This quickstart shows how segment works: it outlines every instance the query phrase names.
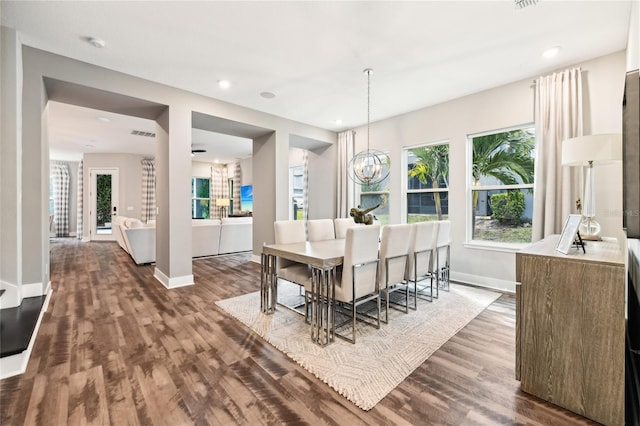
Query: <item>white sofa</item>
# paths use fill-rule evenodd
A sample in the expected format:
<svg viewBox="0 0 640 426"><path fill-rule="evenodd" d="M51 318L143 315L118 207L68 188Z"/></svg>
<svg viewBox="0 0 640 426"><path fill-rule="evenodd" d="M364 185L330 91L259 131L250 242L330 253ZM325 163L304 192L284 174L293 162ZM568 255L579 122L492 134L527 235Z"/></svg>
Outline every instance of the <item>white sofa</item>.
<svg viewBox="0 0 640 426"><path fill-rule="evenodd" d="M192 221L192 257L198 257L239 252L252 250L252 218L248 217L244 218L226 218L221 221L214 219L210 220L200 219ZM136 264L150 263L155 262L155 248L156 244L155 235L155 221L144 224L138 219L123 217L117 217L114 222L116 227L116 239L118 243L132 258Z"/></svg>
<svg viewBox="0 0 640 426"><path fill-rule="evenodd" d="M114 222L116 227L116 239L118 243L132 258L136 264L142 264L155 262L155 251L156 247L155 240L155 221L150 221L146 225L138 219L119 216Z"/></svg>
<svg viewBox="0 0 640 426"><path fill-rule="evenodd" d="M219 254L225 254L252 250L253 241L252 236L252 217L235 217L233 218L223 218L221 222L221 227L219 245Z"/></svg>
<svg viewBox="0 0 640 426"><path fill-rule="evenodd" d="M219 255L219 245L221 230L221 221L216 219L194 219L192 222L192 257L198 257L215 255Z"/></svg>

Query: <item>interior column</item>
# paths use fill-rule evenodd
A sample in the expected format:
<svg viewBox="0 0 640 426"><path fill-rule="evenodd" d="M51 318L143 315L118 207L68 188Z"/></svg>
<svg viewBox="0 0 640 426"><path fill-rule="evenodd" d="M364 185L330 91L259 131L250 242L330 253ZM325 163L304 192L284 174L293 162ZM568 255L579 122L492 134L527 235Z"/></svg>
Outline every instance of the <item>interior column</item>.
<svg viewBox="0 0 640 426"><path fill-rule="evenodd" d="M190 207L191 197L190 190L191 168L191 110L182 106L169 106L156 120L156 204L157 208L156 227L156 266L154 275L166 288L174 288L194 284L192 271L192 232Z"/></svg>

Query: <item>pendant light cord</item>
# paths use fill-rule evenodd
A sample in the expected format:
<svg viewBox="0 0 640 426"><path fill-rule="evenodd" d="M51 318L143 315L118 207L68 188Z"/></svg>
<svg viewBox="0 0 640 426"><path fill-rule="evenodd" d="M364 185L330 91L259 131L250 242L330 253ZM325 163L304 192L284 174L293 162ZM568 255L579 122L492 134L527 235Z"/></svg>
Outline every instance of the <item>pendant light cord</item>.
<svg viewBox="0 0 640 426"><path fill-rule="evenodd" d="M367 153L371 152L370 151L370 77L373 71L371 68L368 68L363 71L367 74Z"/></svg>

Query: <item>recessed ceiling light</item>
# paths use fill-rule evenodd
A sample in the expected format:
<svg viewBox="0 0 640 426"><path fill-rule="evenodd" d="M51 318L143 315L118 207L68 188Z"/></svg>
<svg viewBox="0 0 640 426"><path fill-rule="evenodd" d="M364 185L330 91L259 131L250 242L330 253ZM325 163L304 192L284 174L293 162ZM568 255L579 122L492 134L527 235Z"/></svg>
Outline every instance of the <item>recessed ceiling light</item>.
<svg viewBox="0 0 640 426"><path fill-rule="evenodd" d="M112 121L109 118L101 116L97 117L97 120L105 123Z"/></svg>
<svg viewBox="0 0 640 426"><path fill-rule="evenodd" d="M275 98L276 95L275 94L271 92L267 92L265 91L260 93L260 96L266 99L270 99Z"/></svg>
<svg viewBox="0 0 640 426"><path fill-rule="evenodd" d="M555 56L559 53L560 49L560 47L558 46L554 46L546 50L542 53L542 56L546 58L551 58Z"/></svg>
<svg viewBox="0 0 640 426"><path fill-rule="evenodd" d="M95 146L91 144L86 144L85 147L88 148L92 148Z"/></svg>
<svg viewBox="0 0 640 426"><path fill-rule="evenodd" d="M231 84L230 81L226 80L218 80L218 86L224 89L229 88Z"/></svg>
<svg viewBox="0 0 640 426"><path fill-rule="evenodd" d="M96 48L103 48L106 46L106 42L103 40L95 37L91 37L87 39L89 43Z"/></svg>
<svg viewBox="0 0 640 426"><path fill-rule="evenodd" d="M335 122L336 125L338 125L342 124L342 120L340 119L336 119Z"/></svg>

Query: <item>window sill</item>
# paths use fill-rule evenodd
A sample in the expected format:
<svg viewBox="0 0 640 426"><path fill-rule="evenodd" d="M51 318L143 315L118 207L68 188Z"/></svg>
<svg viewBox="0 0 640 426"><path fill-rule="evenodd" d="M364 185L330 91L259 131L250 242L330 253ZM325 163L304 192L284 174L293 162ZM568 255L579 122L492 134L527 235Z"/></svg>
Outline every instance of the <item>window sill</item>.
<svg viewBox="0 0 640 426"><path fill-rule="evenodd" d="M508 253L515 253L526 247L531 243L507 243L483 241L471 241L464 243L464 247L466 248L482 250L503 252Z"/></svg>

